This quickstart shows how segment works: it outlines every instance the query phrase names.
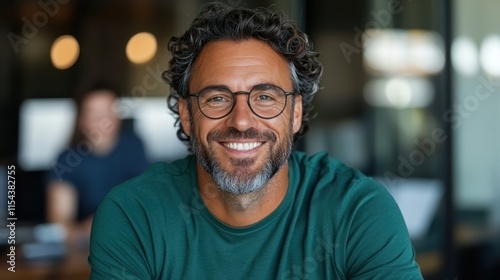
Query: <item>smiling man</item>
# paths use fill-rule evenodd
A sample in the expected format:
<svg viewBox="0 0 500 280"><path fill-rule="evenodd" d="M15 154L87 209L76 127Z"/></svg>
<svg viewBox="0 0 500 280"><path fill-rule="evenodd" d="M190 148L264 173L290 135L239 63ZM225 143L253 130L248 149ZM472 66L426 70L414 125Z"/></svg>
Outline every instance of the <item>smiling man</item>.
<svg viewBox="0 0 500 280"><path fill-rule="evenodd" d="M153 165L144 174L113 189L100 206L95 216L92 228L90 263L94 279L422 279L402 216L395 202L383 187L360 173L323 154L307 157L304 153L292 152L293 143L307 130L312 100L317 91L322 68L307 36L283 16L266 9L227 9L219 5L207 5L183 36L172 38L168 47L173 56L165 76L172 88L168 104L179 120L178 137L187 143L193 155L170 164L160 163Z"/></svg>
<svg viewBox="0 0 500 280"><path fill-rule="evenodd" d="M188 89L198 93L189 95L190 99L180 99L179 110L183 129L191 139L191 147L198 160L197 171L199 188L205 203L214 215L222 221L233 226L247 226L264 218L277 208L286 193L288 184L288 168L287 161L292 148L293 134L300 130L302 106L301 95L294 96L288 62L262 40L247 39L242 41L222 40L208 43L199 54L193 67ZM219 193L214 198L203 194ZM196 102L188 102L194 98Z"/></svg>

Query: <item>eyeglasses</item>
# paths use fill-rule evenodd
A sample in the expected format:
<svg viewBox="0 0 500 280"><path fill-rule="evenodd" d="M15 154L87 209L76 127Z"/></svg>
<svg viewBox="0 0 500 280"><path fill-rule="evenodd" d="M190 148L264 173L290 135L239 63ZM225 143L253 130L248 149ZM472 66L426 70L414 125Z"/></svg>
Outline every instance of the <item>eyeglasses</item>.
<svg viewBox="0 0 500 280"><path fill-rule="evenodd" d="M196 97L198 102L198 106L203 115L211 119L220 119L230 114L234 108L236 103L236 95L241 94L248 94L247 104L253 113L263 119L271 119L276 117L284 111L287 101L287 96L293 95L293 92L286 92L278 86L266 84L260 84L255 86L248 92L243 91L233 92L224 86L212 86L202 89L199 93L190 94L189 97Z"/></svg>

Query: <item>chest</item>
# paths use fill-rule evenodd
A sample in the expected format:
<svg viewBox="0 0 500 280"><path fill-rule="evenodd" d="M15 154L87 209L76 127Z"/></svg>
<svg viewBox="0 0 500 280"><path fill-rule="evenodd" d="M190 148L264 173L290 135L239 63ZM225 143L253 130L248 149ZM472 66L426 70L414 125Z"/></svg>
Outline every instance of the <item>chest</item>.
<svg viewBox="0 0 500 280"><path fill-rule="evenodd" d="M173 232L166 244L166 253L162 256L158 256L163 275L168 278L185 279L336 279L334 265L336 246L333 235L333 226L324 224L312 224L299 215L288 215L277 217L266 225L255 230L243 231L233 231L217 227L201 213L198 221L193 222L181 231Z"/></svg>

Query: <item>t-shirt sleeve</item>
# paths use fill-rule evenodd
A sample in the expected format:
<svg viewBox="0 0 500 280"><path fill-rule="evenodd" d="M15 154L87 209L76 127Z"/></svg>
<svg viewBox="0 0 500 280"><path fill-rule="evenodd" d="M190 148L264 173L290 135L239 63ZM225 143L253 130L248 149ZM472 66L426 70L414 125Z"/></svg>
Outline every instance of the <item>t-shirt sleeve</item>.
<svg viewBox="0 0 500 280"><path fill-rule="evenodd" d="M344 209L341 223L344 228L345 255L346 275L348 279L409 279L423 279L419 268L415 260L415 253L402 215L395 201L385 188L372 180L364 178L360 180L352 187L347 199L348 203L344 205Z"/></svg>
<svg viewBox="0 0 500 280"><path fill-rule="evenodd" d="M142 211L139 207L134 208L132 212L133 205L128 205L126 210L120 203L120 200L115 198L113 195L108 195L103 201L94 215L90 245L90 250L89 263L91 267L91 272L90 279L152 279L149 267L150 260L144 250L152 244L145 244L148 240L141 239L140 236L147 236L147 225L139 224L145 220L135 219L131 216L136 211Z"/></svg>

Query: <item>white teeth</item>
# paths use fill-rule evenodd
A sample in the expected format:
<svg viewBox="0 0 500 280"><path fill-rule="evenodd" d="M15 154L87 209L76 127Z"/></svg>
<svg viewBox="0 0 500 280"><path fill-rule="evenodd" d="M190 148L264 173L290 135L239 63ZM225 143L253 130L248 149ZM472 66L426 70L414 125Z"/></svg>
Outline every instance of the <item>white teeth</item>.
<svg viewBox="0 0 500 280"><path fill-rule="evenodd" d="M228 148L236 150L245 151L253 149L263 144L261 142L245 143L236 143L230 142L232 143L224 143L224 146L228 147Z"/></svg>

